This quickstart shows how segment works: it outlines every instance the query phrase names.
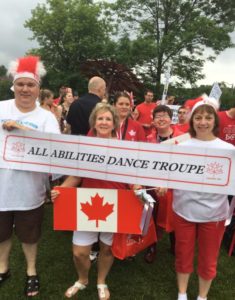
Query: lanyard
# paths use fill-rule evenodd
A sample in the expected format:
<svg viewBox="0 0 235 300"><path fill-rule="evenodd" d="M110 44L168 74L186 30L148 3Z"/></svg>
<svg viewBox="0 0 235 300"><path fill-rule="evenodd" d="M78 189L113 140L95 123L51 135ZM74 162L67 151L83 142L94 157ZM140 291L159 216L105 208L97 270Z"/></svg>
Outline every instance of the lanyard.
<svg viewBox="0 0 235 300"><path fill-rule="evenodd" d="M157 131L156 134L156 143L160 143L164 141L172 138L173 137L173 133L167 137L162 137L157 134Z"/></svg>
<svg viewBox="0 0 235 300"><path fill-rule="evenodd" d="M120 131L119 129L120 134L118 135L121 137L118 137L122 140L125 140L127 130L128 124L128 118L126 118L126 120L124 122L124 129L122 134L122 124L120 127Z"/></svg>

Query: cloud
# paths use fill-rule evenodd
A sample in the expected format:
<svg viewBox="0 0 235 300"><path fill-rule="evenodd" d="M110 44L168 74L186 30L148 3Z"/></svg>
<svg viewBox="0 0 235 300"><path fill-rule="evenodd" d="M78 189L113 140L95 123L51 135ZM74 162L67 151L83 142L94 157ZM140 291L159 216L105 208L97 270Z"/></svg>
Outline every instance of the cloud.
<svg viewBox="0 0 235 300"><path fill-rule="evenodd" d="M25 54L28 50L37 46L36 41L30 41L29 38L32 37L32 33L27 29L24 26L25 21L31 17L31 10L36 8L37 4L46 3L46 0L0 0L0 34L1 38L0 55L0 65L4 65L7 67L10 61ZM197 83L199 84L212 84L216 81L220 82L224 81L235 85L235 49L228 49L219 55L214 63L207 62L204 67L205 78ZM231 36L235 43L235 31Z"/></svg>
<svg viewBox="0 0 235 300"><path fill-rule="evenodd" d="M22 56L30 49L37 45L36 41L30 41L29 38L32 37L32 33L27 29L24 26L25 21L30 18L31 14L31 10L35 8L37 4L46 3L46 0L9 0L5 1L1 0L0 3L0 34L1 38L0 57L0 65L8 66L9 62L14 59L18 57Z"/></svg>
<svg viewBox="0 0 235 300"><path fill-rule="evenodd" d="M202 80L198 81L198 84L211 84L211 85L215 82L220 82L224 81L224 82L228 83L228 86L235 86L235 50L234 48L230 48L223 51L223 52L219 54L214 62L207 62L205 63L203 71L206 77ZM235 33L234 31L231 35L231 40L232 38L233 43L235 43Z"/></svg>

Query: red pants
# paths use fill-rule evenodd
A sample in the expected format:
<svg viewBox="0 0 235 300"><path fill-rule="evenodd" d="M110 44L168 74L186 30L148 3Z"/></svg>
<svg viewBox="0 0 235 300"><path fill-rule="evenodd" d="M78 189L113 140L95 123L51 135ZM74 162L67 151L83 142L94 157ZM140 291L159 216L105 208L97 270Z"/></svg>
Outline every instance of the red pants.
<svg viewBox="0 0 235 300"><path fill-rule="evenodd" d="M164 196L158 197L158 201L159 201L157 209L157 214L156 219L157 225L165 229L166 232L170 232L174 231L173 220L173 211L172 207L173 195L172 189L168 190L166 195Z"/></svg>
<svg viewBox="0 0 235 300"><path fill-rule="evenodd" d="M182 218L178 215L174 213L174 220L176 243L175 253L176 257L175 264L176 268L176 272L181 273L189 273L193 272L194 254L195 249L195 245L196 239L198 244L198 266L197 270L200 277L206 280L210 280L214 278L216 274L217 261L219 253L221 243L225 229L224 225L225 221L214 222L200 223L190 222Z"/></svg>

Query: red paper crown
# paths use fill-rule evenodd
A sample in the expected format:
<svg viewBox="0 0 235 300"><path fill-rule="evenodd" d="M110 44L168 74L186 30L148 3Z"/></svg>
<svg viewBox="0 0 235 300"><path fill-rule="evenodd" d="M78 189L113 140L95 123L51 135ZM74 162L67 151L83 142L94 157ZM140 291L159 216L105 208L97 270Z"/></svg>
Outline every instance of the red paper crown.
<svg viewBox="0 0 235 300"><path fill-rule="evenodd" d="M200 97L194 99L190 99L186 100L186 102L184 104L185 108L186 107L191 111L194 105L198 102L203 100L204 96L203 94L202 96L198 96Z"/></svg>
<svg viewBox="0 0 235 300"><path fill-rule="evenodd" d="M40 83L40 81L41 77L45 75L46 71L44 66L39 57L35 56L27 56L18 59L15 61L11 62L9 68L8 73L13 76L13 83L16 79L21 78L23 78L21 77L34 79L36 82Z"/></svg>
<svg viewBox="0 0 235 300"><path fill-rule="evenodd" d="M203 94L203 95L197 98L193 99L189 99L185 102L184 106L190 109L192 113L197 107L198 107L204 104L206 104L212 106L216 111L218 110L220 105L219 101L212 97L209 97L205 94Z"/></svg>
<svg viewBox="0 0 235 300"><path fill-rule="evenodd" d="M209 105L213 107L215 111L218 111L220 104L218 100L213 97L207 97L200 101L195 104L192 109L192 112L197 108L202 105Z"/></svg>

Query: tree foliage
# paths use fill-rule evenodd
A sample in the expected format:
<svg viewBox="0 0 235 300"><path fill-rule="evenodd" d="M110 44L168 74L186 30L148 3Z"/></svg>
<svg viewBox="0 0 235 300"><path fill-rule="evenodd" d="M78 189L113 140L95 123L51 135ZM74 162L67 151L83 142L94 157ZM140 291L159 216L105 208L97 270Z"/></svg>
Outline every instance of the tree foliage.
<svg viewBox="0 0 235 300"><path fill-rule="evenodd" d="M3 65L1 65L0 68L0 77L5 76L6 76L7 72L7 70L5 66Z"/></svg>
<svg viewBox="0 0 235 300"><path fill-rule="evenodd" d="M13 98L13 93L10 89L12 85L12 80L11 80L5 76L1 77L0 78L0 101L2 100L6 100L12 98Z"/></svg>
<svg viewBox="0 0 235 300"><path fill-rule="evenodd" d="M13 93L12 92L10 89L12 85L12 81L7 75L7 70L5 66L3 65L1 65L0 68L0 101L3 100L8 100L6 99L12 98Z"/></svg>
<svg viewBox="0 0 235 300"><path fill-rule="evenodd" d="M129 92L137 92L142 89L143 89L143 85L138 79L133 72L125 66L121 64L116 63L112 61L104 60L90 60L86 62L81 66L81 72L88 77L99 76L103 78L106 82L108 95L114 94L116 92L125 90Z"/></svg>
<svg viewBox="0 0 235 300"><path fill-rule="evenodd" d="M210 94L212 87L211 85L202 85L198 86L195 86L190 88L182 87L184 86L178 87L170 86L169 89L169 94L172 94L176 96L177 103L181 105L188 99L193 99L200 96L201 95L206 93L208 95ZM220 109L223 110L228 109L232 107L234 107L235 89L234 85L227 86L224 82L220 82L219 85L222 91L222 94L220 98Z"/></svg>
<svg viewBox="0 0 235 300"><path fill-rule="evenodd" d="M30 53L39 54L47 66L48 74L43 83L53 89L63 84L76 88L86 86L85 79L87 72L81 72L81 66L92 61L106 61L108 65L117 63L123 65L130 69L144 82L145 86L157 86L157 90L160 91L161 77L168 65L172 65L172 72L177 87L187 82L193 84L198 80L203 78L202 69L206 60L213 61L218 54L225 49L233 46L229 35L235 28L235 2L230 0L134 0L99 1L85 0L47 0L46 4L38 5L32 12L31 18L25 22L25 26L30 29L33 34L32 38L38 41L39 49L31 49ZM211 49L209 53L206 49Z"/></svg>
<svg viewBox="0 0 235 300"><path fill-rule="evenodd" d="M94 4L93 1L77 0L47 0L46 4L39 5L32 11L32 15L30 19L26 21L25 26L31 30L33 34L32 39L38 40L39 48L31 50L30 53L39 54L47 66L49 80L52 85L57 86L60 84L66 84L72 86L76 85L81 78L79 70L80 64L89 59L103 58L108 56L108 52L112 52L112 42L109 38L109 34L111 27L101 17L102 11L99 4Z"/></svg>
<svg viewBox="0 0 235 300"><path fill-rule="evenodd" d="M118 0L110 5L106 12L107 15L112 15L115 23L119 28L119 33L121 37L125 31L125 41L128 54L135 58L135 62L131 66L136 68L136 72L145 80L160 84L161 80L161 76L168 64L172 66L172 71L173 75L177 76L179 83L183 83L188 82L192 84L198 80L203 78L202 70L205 60L209 60L213 61L218 54L225 49L233 46L230 38L229 33L233 31L235 26L235 2L228 0L195 0L191 1L185 0ZM212 55L207 54L206 47L212 49Z"/></svg>

